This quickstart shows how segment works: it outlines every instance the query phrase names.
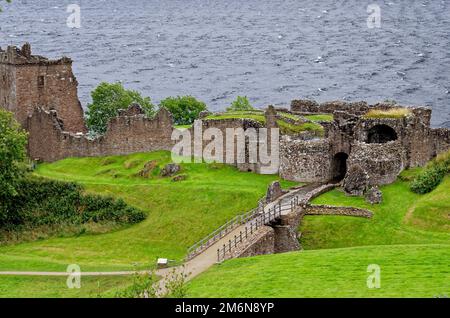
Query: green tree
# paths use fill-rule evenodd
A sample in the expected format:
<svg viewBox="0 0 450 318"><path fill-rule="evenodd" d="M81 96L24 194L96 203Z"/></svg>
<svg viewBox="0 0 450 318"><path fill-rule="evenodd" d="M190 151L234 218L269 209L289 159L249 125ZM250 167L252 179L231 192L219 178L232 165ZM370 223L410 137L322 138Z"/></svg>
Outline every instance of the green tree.
<svg viewBox="0 0 450 318"><path fill-rule="evenodd" d="M175 125L188 125L193 123L195 119L199 117L200 112L206 110L207 108L205 103L198 100L191 96L179 96L175 97L169 97L161 101L159 106L165 108L172 114L174 121Z"/></svg>
<svg viewBox="0 0 450 318"><path fill-rule="evenodd" d="M138 103L143 109L148 117L153 117L155 108L149 97L143 97L139 92L131 90L126 90L121 83L111 83L101 82L91 94L93 102L88 106L86 123L90 131L97 134L101 134L106 132L108 121L112 118L117 116L120 109L126 109L133 103Z"/></svg>
<svg viewBox="0 0 450 318"><path fill-rule="evenodd" d="M25 171L24 161L26 157L27 134L21 127L13 117L13 114L7 111L0 109L0 201L5 200L9 197L17 194L16 188Z"/></svg>
<svg viewBox="0 0 450 318"><path fill-rule="evenodd" d="M254 110L254 108L250 103L247 97L245 96L237 96L236 100L232 102L231 106L227 108L227 111L239 111Z"/></svg>

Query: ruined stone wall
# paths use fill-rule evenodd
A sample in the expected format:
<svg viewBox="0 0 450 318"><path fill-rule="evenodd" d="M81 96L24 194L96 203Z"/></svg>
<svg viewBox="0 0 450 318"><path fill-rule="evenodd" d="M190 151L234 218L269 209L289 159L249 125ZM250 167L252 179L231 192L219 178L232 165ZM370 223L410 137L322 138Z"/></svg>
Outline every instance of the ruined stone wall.
<svg viewBox="0 0 450 318"><path fill-rule="evenodd" d="M352 207L341 207L326 205L307 205L305 212L306 215L331 215L352 216L370 218L373 216L373 213L369 210Z"/></svg>
<svg viewBox="0 0 450 318"><path fill-rule="evenodd" d="M406 166L406 153L399 140L381 144L369 144L361 142L356 142L352 147L352 151L348 159L347 164L349 168L353 165L356 164L363 168L369 175L369 183L372 185L376 185L392 183Z"/></svg>
<svg viewBox="0 0 450 318"><path fill-rule="evenodd" d="M261 226L258 230L249 240L244 240L242 244L238 245L237 249L233 251L233 255L227 255L226 258L249 257L258 255L262 255L271 254L275 253L275 238L274 229L268 226Z"/></svg>
<svg viewBox="0 0 450 318"><path fill-rule="evenodd" d="M353 114L361 115L365 113L369 110L369 105L365 102L352 102L334 101L322 103L320 104L314 101L306 100L293 100L291 103L291 111L301 113L328 113L332 114L336 111L342 111Z"/></svg>
<svg viewBox="0 0 450 318"><path fill-rule="evenodd" d="M331 167L330 140L326 139L304 140L297 139L287 136L283 136L280 143L280 168L279 173L282 178L293 181L312 182L321 182L330 180Z"/></svg>
<svg viewBox="0 0 450 318"><path fill-rule="evenodd" d="M18 111L16 108L16 94L15 81L16 73L14 69L11 65L0 63L0 107L16 114L16 118L20 117L24 118L26 116L19 116ZM19 121L21 124L23 123Z"/></svg>
<svg viewBox="0 0 450 318"><path fill-rule="evenodd" d="M412 111L414 115L403 118L368 118L361 118L358 123L355 129L355 139L360 142L367 142L369 130L375 126L384 125L388 126L395 130L397 138L405 152L405 160L404 162L405 168L411 167L422 166L428 162L433 156L433 143L434 137L431 133L429 126L431 111L425 108L417 108Z"/></svg>
<svg viewBox="0 0 450 318"><path fill-rule="evenodd" d="M259 159L260 144L265 140L260 139L259 129L265 127L264 125L259 122L252 119L243 119L235 118L233 119L205 119L201 121L202 128L202 132L210 128L217 128L222 134L222 143L224 151L219 157L224 162L228 162L225 153L227 150L227 145L234 143L234 155L232 158L232 164L242 171L253 171L261 174L262 166ZM241 129L245 131L250 128L254 128L257 134L257 138L253 141L248 138L245 139L245 146L244 157L238 158L238 153L237 149L238 145L238 137L234 135L232 139L227 137L227 129ZM257 143L253 146L257 154L255 163L250 160L250 149L252 143ZM203 150L211 141L209 140L203 140ZM193 126L190 130L191 136L194 136L194 129ZM270 155L270 137L267 142L269 143L268 150ZM195 147L193 143L191 147Z"/></svg>
<svg viewBox="0 0 450 318"><path fill-rule="evenodd" d="M431 129L430 133L432 142L432 156L435 156L439 154L447 151L450 150L450 129L440 128L436 129Z"/></svg>
<svg viewBox="0 0 450 318"><path fill-rule="evenodd" d="M86 128L84 124L83 111L77 95L77 82L72 72L71 62L66 61L57 64L21 66L17 68L16 82L17 98L17 109L27 109L27 115L31 114L34 108L41 107L47 110L56 110L60 119L62 120L64 130L72 132L86 132Z"/></svg>
<svg viewBox="0 0 450 318"><path fill-rule="evenodd" d="M56 112L48 112L37 108L28 120L28 125L30 134L28 148L29 156L34 159L50 162L62 159L68 157L83 157L113 155L122 155L131 153L155 151L156 150L171 150L175 142L171 141L172 127L172 119L170 114L166 109L161 109L154 119L149 119L142 115L130 116L120 116L115 118L110 121L105 135L92 140L83 135L77 135L66 132L64 132L58 120Z"/></svg>
<svg viewBox="0 0 450 318"><path fill-rule="evenodd" d="M78 84L75 77L72 72L72 61L68 58L62 58L58 60L49 60L43 57L31 55L31 47L26 44L20 49L13 47L8 47L6 51L0 51L0 80L2 84L0 87L0 107L6 108L14 113L16 118L25 129L28 116L32 114L35 108L40 107L46 110L56 110L63 124L63 130L73 132L86 132L83 116L83 111L77 95L77 88Z"/></svg>

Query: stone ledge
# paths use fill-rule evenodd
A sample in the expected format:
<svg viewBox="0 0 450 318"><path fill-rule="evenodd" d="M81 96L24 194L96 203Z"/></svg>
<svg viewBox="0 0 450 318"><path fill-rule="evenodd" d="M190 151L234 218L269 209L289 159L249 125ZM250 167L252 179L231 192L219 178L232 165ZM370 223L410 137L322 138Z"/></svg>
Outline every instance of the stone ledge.
<svg viewBox="0 0 450 318"><path fill-rule="evenodd" d="M307 215L333 215L354 216L359 217L372 218L373 214L370 210L363 209L351 207L342 207L326 205L307 205L305 210Z"/></svg>

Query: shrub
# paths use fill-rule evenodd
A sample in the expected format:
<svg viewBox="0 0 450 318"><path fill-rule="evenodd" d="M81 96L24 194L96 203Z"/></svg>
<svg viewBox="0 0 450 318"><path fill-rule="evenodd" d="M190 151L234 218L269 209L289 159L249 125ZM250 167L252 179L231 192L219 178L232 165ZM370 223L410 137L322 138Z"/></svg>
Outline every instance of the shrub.
<svg viewBox="0 0 450 318"><path fill-rule="evenodd" d="M116 200L111 197L106 197L94 195L84 195L82 192L82 187L74 183L62 182L31 177L22 179L19 184L17 195L6 200L0 202L0 230L8 230L19 231L23 229L31 229L44 226L65 225L79 225L91 222L97 223L106 222L112 222L117 224L136 223L142 221L145 217L144 212L127 205L122 199Z"/></svg>
<svg viewBox="0 0 450 318"><path fill-rule="evenodd" d="M416 193L423 194L430 192L436 188L441 182L444 178L446 174L450 171L450 151L449 151L440 155L432 161L415 177L410 186L411 190Z"/></svg>
<svg viewBox="0 0 450 318"><path fill-rule="evenodd" d="M206 104L198 100L191 96L179 96L175 97L169 97L161 101L159 107L164 107L172 114L175 125L189 125L193 123L195 119L199 118L199 113L207 109Z"/></svg>
<svg viewBox="0 0 450 318"><path fill-rule="evenodd" d="M254 108L250 103L247 97L245 96L237 96L236 100L232 102L231 106L227 108L227 111L237 111L254 110Z"/></svg>
<svg viewBox="0 0 450 318"><path fill-rule="evenodd" d="M154 117L154 107L149 97L142 97L139 92L131 90L126 90L121 83L111 83L101 82L91 94L93 102L88 106L86 123L91 133L98 134L102 134L106 131L108 122L110 119L117 116L120 109L126 109L133 103L138 103L142 108L147 116L148 117Z"/></svg>
<svg viewBox="0 0 450 318"><path fill-rule="evenodd" d="M7 111L0 109L0 201L4 200L9 196L14 196L17 191L16 189L18 180L22 177L25 171L24 166L24 160L26 156L25 152L25 148L27 141L27 135L13 117L13 114Z"/></svg>

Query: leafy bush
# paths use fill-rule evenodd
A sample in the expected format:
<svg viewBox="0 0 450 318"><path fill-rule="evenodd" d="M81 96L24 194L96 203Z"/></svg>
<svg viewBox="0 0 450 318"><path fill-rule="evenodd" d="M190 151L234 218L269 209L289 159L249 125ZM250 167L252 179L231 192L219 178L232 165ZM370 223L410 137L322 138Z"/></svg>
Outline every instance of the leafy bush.
<svg viewBox="0 0 450 318"><path fill-rule="evenodd" d="M131 90L126 90L121 83L111 83L101 82L91 94L93 102L88 105L87 116L86 122L89 129L92 133L98 134L102 134L106 131L108 122L110 119L117 116L120 109L126 109L133 103L139 104L143 109L148 117L153 117L155 112L154 107L149 97L142 97L139 92Z"/></svg>
<svg viewBox="0 0 450 318"><path fill-rule="evenodd" d="M129 206L122 200L116 200L110 197L105 197L93 195L83 195L81 186L74 183L70 183L40 179L35 177L22 179L18 187L18 191L17 195L0 202L0 230L17 230L23 228L27 229L44 226L52 226L56 224L77 225L92 222L96 223L105 222L113 222L119 224L136 223L141 221L145 218L145 214L141 211Z"/></svg>
<svg viewBox="0 0 450 318"><path fill-rule="evenodd" d="M416 193L423 194L430 192L438 186L445 176L445 171L439 164L430 168L426 169L421 173L417 176L411 184L411 190Z"/></svg>
<svg viewBox="0 0 450 318"><path fill-rule="evenodd" d="M175 97L169 97L161 101L159 107L164 107L172 114L175 125L189 125L193 123L195 119L199 118L199 113L207 109L206 104L198 100L191 96L179 96Z"/></svg>
<svg viewBox="0 0 450 318"><path fill-rule="evenodd" d="M22 177L25 170L23 164L26 155L25 148L27 141L27 135L13 117L13 114L7 111L0 109L0 202L6 199L6 197L15 195L18 180Z"/></svg>
<svg viewBox="0 0 450 318"><path fill-rule="evenodd" d="M450 150L448 152L440 155L434 160L427 165L422 172L417 175L412 182L410 187L412 191L416 193L423 194L430 192L436 188L441 182L444 178L446 174L450 171Z"/></svg>
<svg viewBox="0 0 450 318"><path fill-rule="evenodd" d="M247 97L245 96L237 96L236 100L232 102L231 106L227 108L227 111L239 111L250 110L254 110L254 108L250 103Z"/></svg>

